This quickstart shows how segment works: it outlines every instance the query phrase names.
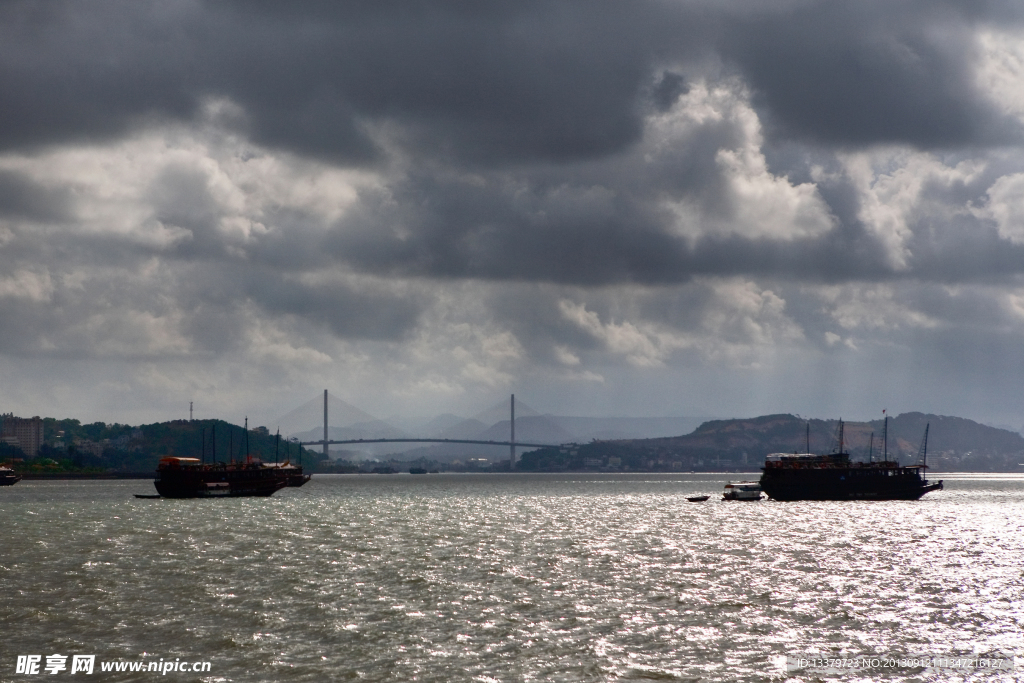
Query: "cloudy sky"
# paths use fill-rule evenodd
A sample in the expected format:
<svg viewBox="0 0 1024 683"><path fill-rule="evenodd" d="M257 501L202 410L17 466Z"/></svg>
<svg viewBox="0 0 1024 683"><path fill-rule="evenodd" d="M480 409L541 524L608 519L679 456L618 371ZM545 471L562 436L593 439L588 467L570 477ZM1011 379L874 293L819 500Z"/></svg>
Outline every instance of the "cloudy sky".
<svg viewBox="0 0 1024 683"><path fill-rule="evenodd" d="M197 416L268 422L325 389L375 415L471 414L512 392L541 412L583 415L751 415L775 412L854 419L916 409L1017 426L1024 424L1024 14L1021 3L992 1L600 0L382 2L7 1L0 6L0 377L4 412L136 423L184 417L192 399Z"/></svg>

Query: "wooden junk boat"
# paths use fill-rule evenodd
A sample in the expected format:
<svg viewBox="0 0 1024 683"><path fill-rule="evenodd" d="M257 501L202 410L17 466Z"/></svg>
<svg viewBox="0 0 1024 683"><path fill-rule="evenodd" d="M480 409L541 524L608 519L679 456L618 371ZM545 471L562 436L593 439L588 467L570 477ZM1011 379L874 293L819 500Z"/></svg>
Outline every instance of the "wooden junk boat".
<svg viewBox="0 0 1024 683"><path fill-rule="evenodd" d="M266 465L258 460L238 463L202 463L199 458L165 457L160 460L154 485L160 496L170 498L186 498L232 496L269 496L288 485L289 472L283 467Z"/></svg>
<svg viewBox="0 0 1024 683"><path fill-rule="evenodd" d="M205 463L205 429L203 439L203 459L188 457L165 457L160 459L154 484L160 497L175 498L269 496L287 486L300 486L309 480L309 475L304 475L301 466L295 466L288 463L265 463L248 455L248 430L246 421L245 425L246 443L246 455L244 461L216 462L216 438L213 439L213 463Z"/></svg>
<svg viewBox="0 0 1024 683"><path fill-rule="evenodd" d="M919 464L904 466L889 460L886 446L883 462L851 462L843 443L843 424L840 419L838 430L838 448L829 454L818 455L809 453L799 454L772 453L767 456L760 482L762 490L772 499L782 501L819 500L917 500L928 492L943 489L943 481L931 482L925 479L928 429L927 424L919 453ZM888 416L885 425L887 443Z"/></svg>

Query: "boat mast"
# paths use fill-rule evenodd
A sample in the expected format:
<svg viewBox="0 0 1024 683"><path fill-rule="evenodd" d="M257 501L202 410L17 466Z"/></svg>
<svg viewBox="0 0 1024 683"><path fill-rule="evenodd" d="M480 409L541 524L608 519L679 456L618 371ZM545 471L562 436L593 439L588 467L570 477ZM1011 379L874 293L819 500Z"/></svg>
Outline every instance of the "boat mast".
<svg viewBox="0 0 1024 683"><path fill-rule="evenodd" d="M840 417L839 424L839 454L842 454L844 451L844 425L842 420Z"/></svg>
<svg viewBox="0 0 1024 683"><path fill-rule="evenodd" d="M216 423L214 420L211 430L211 444L212 450L211 459L213 464L216 464L216 452L215 429Z"/></svg>
<svg viewBox="0 0 1024 683"><path fill-rule="evenodd" d="M930 424L931 423L927 423L922 442L921 446L919 450L919 460L922 466L922 468L926 469L927 445L927 441Z"/></svg>
<svg viewBox="0 0 1024 683"><path fill-rule="evenodd" d="M888 417L885 410L883 410L884 418L883 445L884 461L888 465L887 448L887 429Z"/></svg>
<svg viewBox="0 0 1024 683"><path fill-rule="evenodd" d="M869 445L869 463L873 462L873 439L874 433L872 432L870 436Z"/></svg>
<svg viewBox="0 0 1024 683"><path fill-rule="evenodd" d="M275 462L279 462L279 448L280 432L278 427L275 439Z"/></svg>
<svg viewBox="0 0 1024 683"><path fill-rule="evenodd" d="M247 425L247 415L245 418L245 439L246 457L245 462L248 463L250 462L249 441L249 431Z"/></svg>
<svg viewBox="0 0 1024 683"><path fill-rule="evenodd" d="M805 453L810 453L809 440L809 431L810 425L809 420L806 425L806 448Z"/></svg>

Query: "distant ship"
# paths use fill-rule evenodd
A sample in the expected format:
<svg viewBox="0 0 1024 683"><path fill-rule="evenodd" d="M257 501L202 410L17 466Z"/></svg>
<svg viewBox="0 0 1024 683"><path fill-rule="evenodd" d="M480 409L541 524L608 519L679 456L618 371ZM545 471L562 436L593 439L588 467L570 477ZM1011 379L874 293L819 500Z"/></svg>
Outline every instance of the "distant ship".
<svg viewBox="0 0 1024 683"><path fill-rule="evenodd" d="M780 501L823 500L917 500L928 492L943 489L943 481L930 482L925 478L928 429L927 425L919 454L919 465L902 466L889 460L887 450L883 462L851 462L849 454L843 449L843 424L840 420L838 431L838 449L833 453L821 455L808 453L798 454L774 453L767 456L760 482L761 488L769 498Z"/></svg>
<svg viewBox="0 0 1024 683"><path fill-rule="evenodd" d="M267 465L255 460L249 462L204 464L198 458L166 457L160 459L154 484L160 496L170 498L224 497L250 496L268 496L289 485L290 471L284 467Z"/></svg>
<svg viewBox="0 0 1024 683"><path fill-rule="evenodd" d="M9 486L14 484L21 480L22 476L14 472L11 468L4 466L0 466L0 486Z"/></svg>

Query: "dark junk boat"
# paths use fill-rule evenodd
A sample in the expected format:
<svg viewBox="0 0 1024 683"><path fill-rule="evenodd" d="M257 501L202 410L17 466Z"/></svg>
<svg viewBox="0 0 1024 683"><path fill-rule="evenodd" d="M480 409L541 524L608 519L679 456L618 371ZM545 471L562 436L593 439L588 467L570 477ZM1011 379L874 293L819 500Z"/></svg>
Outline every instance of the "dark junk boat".
<svg viewBox="0 0 1024 683"><path fill-rule="evenodd" d="M159 462L154 485L160 497L175 498L268 496L289 485L294 475L302 476L301 469L275 464L267 464L248 455L248 450L244 461L205 463L205 449L203 459L188 457L163 457ZM248 442L248 431L246 422L246 442ZM214 433L214 461L216 451ZM203 438L205 447L205 428Z"/></svg>
<svg viewBox="0 0 1024 683"><path fill-rule="evenodd" d="M780 501L823 500L918 500L926 493L944 488L942 481L930 482L925 478L928 429L927 424L919 453L919 464L904 466L888 459L887 446L883 462L851 462L849 454L844 450L843 435L843 424L840 419L838 430L838 448L829 454L818 455L809 453L799 454L772 453L767 456L760 482L761 488L769 498ZM885 426L887 444L887 418Z"/></svg>
<svg viewBox="0 0 1024 683"><path fill-rule="evenodd" d="M198 458L166 457L160 460L154 485L160 496L170 498L185 498L231 496L269 496L288 485L288 471L281 467L266 465L257 460L239 463L226 463L204 464Z"/></svg>

